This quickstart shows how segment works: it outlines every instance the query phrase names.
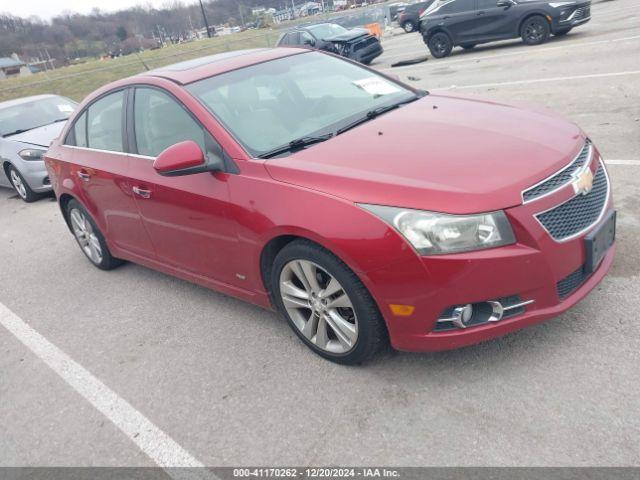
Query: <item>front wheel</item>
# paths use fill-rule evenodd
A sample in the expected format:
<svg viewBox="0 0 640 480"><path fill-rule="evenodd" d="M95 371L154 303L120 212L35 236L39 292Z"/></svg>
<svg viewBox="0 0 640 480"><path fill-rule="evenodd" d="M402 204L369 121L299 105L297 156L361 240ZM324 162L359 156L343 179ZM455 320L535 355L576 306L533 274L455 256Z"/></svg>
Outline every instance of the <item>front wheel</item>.
<svg viewBox="0 0 640 480"><path fill-rule="evenodd" d="M113 257L102 234L97 226L86 210L75 200L70 200L66 208L68 222L79 246L83 252L93 265L103 270L110 270L122 264L122 260Z"/></svg>
<svg viewBox="0 0 640 480"><path fill-rule="evenodd" d="M543 16L534 16L526 19L521 28L521 36L524 43L528 45L536 45L544 43L548 40L550 33L550 29L548 21Z"/></svg>
<svg viewBox="0 0 640 480"><path fill-rule="evenodd" d="M434 58L442 58L448 56L451 52L453 48L453 43L449 35L443 32L439 32L432 35L428 40L427 45L431 53Z"/></svg>
<svg viewBox="0 0 640 480"><path fill-rule="evenodd" d="M287 245L276 257L272 271L271 280L274 302L299 338L312 350L322 357L341 364L358 364L372 357L388 343L385 323L374 301L366 288L352 270L338 258L320 246L305 240L298 240Z"/></svg>
<svg viewBox="0 0 640 480"><path fill-rule="evenodd" d="M406 33L410 33L414 31L415 30L415 26L413 22L411 21L407 21L403 23L402 27Z"/></svg>
<svg viewBox="0 0 640 480"><path fill-rule="evenodd" d="M33 191L17 169L11 164L8 168L8 172L9 178L14 189L18 194L21 199L25 202L30 203L35 201L39 199L40 195Z"/></svg>

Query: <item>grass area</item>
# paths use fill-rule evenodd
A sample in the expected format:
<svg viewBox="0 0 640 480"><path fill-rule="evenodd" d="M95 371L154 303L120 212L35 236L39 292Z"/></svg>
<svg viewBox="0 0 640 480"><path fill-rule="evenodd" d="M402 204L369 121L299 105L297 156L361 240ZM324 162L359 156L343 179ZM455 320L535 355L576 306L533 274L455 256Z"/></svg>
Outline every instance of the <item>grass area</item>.
<svg viewBox="0 0 640 480"><path fill-rule="evenodd" d="M82 64L65 67L54 70L17 78L7 79L0 81L0 101L46 93L59 94L80 101L88 94L101 86L113 81L146 71L145 64L151 69L189 59L233 50L274 46L280 33L276 30L249 30L241 33L164 47L166 48L145 51L139 54L104 60L92 60Z"/></svg>

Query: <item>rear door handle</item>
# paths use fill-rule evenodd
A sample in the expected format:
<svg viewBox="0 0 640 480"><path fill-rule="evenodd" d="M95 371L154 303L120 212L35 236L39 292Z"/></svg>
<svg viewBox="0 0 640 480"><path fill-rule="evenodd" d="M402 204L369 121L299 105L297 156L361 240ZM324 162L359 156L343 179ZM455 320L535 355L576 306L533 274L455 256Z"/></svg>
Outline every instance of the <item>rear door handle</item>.
<svg viewBox="0 0 640 480"><path fill-rule="evenodd" d="M135 185L132 189L134 193L142 198L143 198L147 199L151 197L151 191L146 189L142 189L136 186Z"/></svg>
<svg viewBox="0 0 640 480"><path fill-rule="evenodd" d="M86 182L90 181L91 175L85 171L81 170L77 172L77 176L82 180Z"/></svg>

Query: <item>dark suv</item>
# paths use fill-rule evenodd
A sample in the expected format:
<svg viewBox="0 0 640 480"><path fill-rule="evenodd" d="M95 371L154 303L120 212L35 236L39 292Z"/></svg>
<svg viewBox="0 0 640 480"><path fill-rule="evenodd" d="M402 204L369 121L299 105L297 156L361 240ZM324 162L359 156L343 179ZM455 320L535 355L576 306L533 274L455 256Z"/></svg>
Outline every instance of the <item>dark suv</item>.
<svg viewBox="0 0 640 480"><path fill-rule="evenodd" d="M408 33L415 31L417 31L420 23L420 17L424 12L435 0L430 0L408 5L398 16L398 24Z"/></svg>
<svg viewBox="0 0 640 480"><path fill-rule="evenodd" d="M558 36L567 34L572 28L590 21L590 1L561 1L555 2L532 0L437 0L420 16L420 30L424 40L435 59L449 56L454 46L460 46L466 49L472 48L477 44L520 37L529 45L536 45L545 42L551 34Z"/></svg>
<svg viewBox="0 0 640 480"><path fill-rule="evenodd" d="M277 46L299 46L331 52L365 64L369 63L384 52L379 40L366 29L360 28L347 29L337 24L324 23L307 26L299 26L290 31L283 33L277 42Z"/></svg>

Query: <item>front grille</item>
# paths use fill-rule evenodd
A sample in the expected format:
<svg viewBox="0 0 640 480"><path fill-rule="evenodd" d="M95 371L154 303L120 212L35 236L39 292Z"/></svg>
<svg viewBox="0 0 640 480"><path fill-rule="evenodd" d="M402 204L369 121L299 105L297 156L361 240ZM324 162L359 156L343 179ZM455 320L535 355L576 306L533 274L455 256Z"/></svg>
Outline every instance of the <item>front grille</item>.
<svg viewBox="0 0 640 480"><path fill-rule="evenodd" d="M594 178L591 192L585 195L578 195L566 202L550 210L536 215L537 219L555 240L562 241L581 233L585 231L597 222L606 206L609 189L609 183L604 166L601 163Z"/></svg>
<svg viewBox="0 0 640 480"><path fill-rule="evenodd" d="M591 158L591 142L587 141L578 156L566 167L549 178L523 192L523 198L524 202L528 202L540 197L544 196L562 187L571 181L573 174L584 166L587 161Z"/></svg>
<svg viewBox="0 0 640 480"><path fill-rule="evenodd" d="M591 17L590 16L590 7L581 7L577 9L576 10L572 17L575 20L579 20L587 18Z"/></svg>
<svg viewBox="0 0 640 480"><path fill-rule="evenodd" d="M353 52L358 51L371 45L377 42L377 39L373 36L369 36L355 44L353 48Z"/></svg>
<svg viewBox="0 0 640 480"><path fill-rule="evenodd" d="M558 282L557 282L556 286L558 295L561 300L563 300L580 287L587 279L589 276L583 264L578 270L577 270Z"/></svg>

